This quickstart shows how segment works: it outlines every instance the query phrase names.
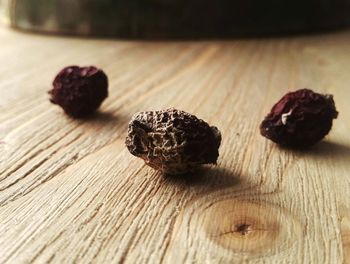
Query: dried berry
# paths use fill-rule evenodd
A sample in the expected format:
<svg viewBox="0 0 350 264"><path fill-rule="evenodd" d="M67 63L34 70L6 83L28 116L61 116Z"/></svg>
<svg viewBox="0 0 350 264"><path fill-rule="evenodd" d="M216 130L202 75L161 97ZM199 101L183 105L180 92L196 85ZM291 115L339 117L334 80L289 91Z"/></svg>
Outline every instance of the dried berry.
<svg viewBox="0 0 350 264"><path fill-rule="evenodd" d="M101 70L93 66L86 67L70 66L61 70L55 78L53 82L53 88L49 93L51 97L50 101L62 107L65 112L69 115L77 118L87 116L97 110L103 101L108 95L108 79L105 73Z"/></svg>
<svg viewBox="0 0 350 264"><path fill-rule="evenodd" d="M316 143L325 137L331 129L333 119L337 118L338 113L335 107L332 95L324 95L316 93L308 89L301 89L294 92L288 93L284 96L276 103L260 125L260 131L263 136L270 139L276 143L287 147L302 148L308 147Z"/></svg>
<svg viewBox="0 0 350 264"><path fill-rule="evenodd" d="M221 133L216 127L210 126L204 121L186 112L171 108L166 110L141 112L134 115L128 127L128 135L126 139L126 145L131 154L144 159L145 163L155 169L168 174L180 174L192 171L201 164L215 164L219 155L218 151L221 141Z"/></svg>

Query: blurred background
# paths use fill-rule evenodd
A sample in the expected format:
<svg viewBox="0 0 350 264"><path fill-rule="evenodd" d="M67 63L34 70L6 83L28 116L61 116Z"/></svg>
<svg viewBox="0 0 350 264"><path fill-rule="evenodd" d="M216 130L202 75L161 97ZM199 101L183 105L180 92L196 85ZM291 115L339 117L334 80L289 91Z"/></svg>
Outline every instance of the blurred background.
<svg viewBox="0 0 350 264"><path fill-rule="evenodd" d="M247 0L73 0L0 0L2 20L12 27L19 29L49 33L91 36L134 38L206 38L274 35L336 29L349 25L350 19L350 0Z"/></svg>

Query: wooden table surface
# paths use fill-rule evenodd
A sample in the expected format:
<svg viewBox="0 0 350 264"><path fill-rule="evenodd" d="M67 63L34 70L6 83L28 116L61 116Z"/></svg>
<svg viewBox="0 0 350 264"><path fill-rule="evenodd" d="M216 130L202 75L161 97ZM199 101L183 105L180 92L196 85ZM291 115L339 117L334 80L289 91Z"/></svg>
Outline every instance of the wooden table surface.
<svg viewBox="0 0 350 264"><path fill-rule="evenodd" d="M350 259L350 31L338 32L319 35L271 39L193 42L146 42L86 39L33 35L0 28L0 263L7 263L165 263L344 263ZM131 155L124 145L128 121L136 111L174 107L190 112L218 127L224 135L217 167L206 167L190 178L165 177L144 165L143 161ZM288 91L304 87L333 94L340 113L331 133L324 141L308 151L290 151L282 149L260 136L258 126L276 100ZM61 68L70 64L97 65L105 70L110 80L110 94L97 114L86 120L74 120L63 114L61 109L49 102L47 92L55 75Z"/></svg>

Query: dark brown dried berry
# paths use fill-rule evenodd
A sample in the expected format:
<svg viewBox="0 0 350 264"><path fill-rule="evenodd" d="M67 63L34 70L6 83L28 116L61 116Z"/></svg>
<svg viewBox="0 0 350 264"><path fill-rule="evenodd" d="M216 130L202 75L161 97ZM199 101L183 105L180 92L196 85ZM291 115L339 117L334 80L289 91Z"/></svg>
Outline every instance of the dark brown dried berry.
<svg viewBox="0 0 350 264"><path fill-rule="evenodd" d="M53 89L49 93L51 97L50 101L55 104L60 105L68 115L79 118L90 114L97 110L103 101L108 95L108 79L105 73L101 70L93 66L84 67L70 66L61 70L55 78L53 82Z"/></svg>
<svg viewBox="0 0 350 264"><path fill-rule="evenodd" d="M218 151L221 141L221 133L216 127L210 126L204 121L186 112L171 108L166 110L141 112L134 115L128 127L128 135L126 139L126 145L131 154L144 159L145 163L155 169L167 174L180 174L192 171L201 164L215 164L219 155Z"/></svg>
<svg viewBox="0 0 350 264"><path fill-rule="evenodd" d="M276 103L260 125L260 131L263 136L283 146L295 148L304 148L313 145L324 138L328 134L331 129L333 119L337 118L338 113L335 107L332 95L324 95L316 93L308 89L302 89L288 93L284 96Z"/></svg>

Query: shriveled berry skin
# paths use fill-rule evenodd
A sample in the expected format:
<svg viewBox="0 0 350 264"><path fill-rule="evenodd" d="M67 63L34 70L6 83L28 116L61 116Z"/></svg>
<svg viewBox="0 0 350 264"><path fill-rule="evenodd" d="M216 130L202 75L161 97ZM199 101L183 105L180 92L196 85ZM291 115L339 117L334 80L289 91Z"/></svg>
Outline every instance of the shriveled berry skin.
<svg viewBox="0 0 350 264"><path fill-rule="evenodd" d="M53 82L53 88L49 93L51 96L50 101L62 107L67 114L73 117L80 118L89 115L98 109L102 102L108 95L108 79L105 73L101 70L93 66L84 67L74 66L69 66L61 70L55 78Z"/></svg>
<svg viewBox="0 0 350 264"><path fill-rule="evenodd" d="M333 119L337 118L338 115L332 95L325 95L316 93L309 89L301 89L294 92L289 92L278 101L272 108L270 113L264 119L260 126L261 135L283 146L294 148L308 148L324 138L329 132L331 130Z"/></svg>
<svg viewBox="0 0 350 264"><path fill-rule="evenodd" d="M181 174L192 171L202 164L215 164L219 155L218 151L221 141L221 133L216 127L210 126L204 121L186 112L171 108L166 110L141 112L135 114L129 124L126 145L131 154L143 159L147 165L166 174Z"/></svg>

